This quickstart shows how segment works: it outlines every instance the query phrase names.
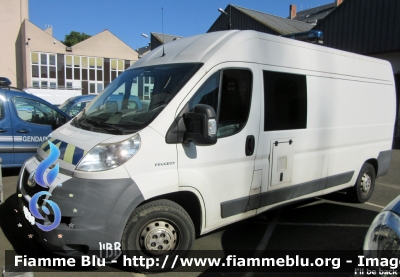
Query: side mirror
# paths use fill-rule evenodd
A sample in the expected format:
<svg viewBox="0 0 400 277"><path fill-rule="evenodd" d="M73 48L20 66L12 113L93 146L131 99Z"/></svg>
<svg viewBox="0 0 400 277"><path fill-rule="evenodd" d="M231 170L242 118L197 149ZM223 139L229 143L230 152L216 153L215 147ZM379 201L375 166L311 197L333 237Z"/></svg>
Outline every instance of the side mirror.
<svg viewBox="0 0 400 277"><path fill-rule="evenodd" d="M52 129L54 130L60 127L64 124L66 123L66 119L63 117L57 117L53 124L52 125Z"/></svg>
<svg viewBox="0 0 400 277"><path fill-rule="evenodd" d="M191 141L195 144L201 146L214 145L217 141L217 128L216 115L214 110L211 106L203 104L199 104L194 107L193 112L184 113L183 118L186 129L184 136L184 144Z"/></svg>

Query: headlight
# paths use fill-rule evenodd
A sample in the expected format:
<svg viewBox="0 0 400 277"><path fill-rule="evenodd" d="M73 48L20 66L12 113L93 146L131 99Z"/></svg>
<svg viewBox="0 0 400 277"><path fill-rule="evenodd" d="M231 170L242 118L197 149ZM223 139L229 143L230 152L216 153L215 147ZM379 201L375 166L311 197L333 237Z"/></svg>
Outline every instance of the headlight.
<svg viewBox="0 0 400 277"><path fill-rule="evenodd" d="M366 235L363 248L365 257L376 258L383 258L400 257L400 217L396 214L390 211L384 211L379 214L374 220L369 229Z"/></svg>
<svg viewBox="0 0 400 277"><path fill-rule="evenodd" d="M77 166L77 170L86 171L100 171L107 170L118 167L123 164L135 155L138 151L140 147L141 143L140 137L137 133L131 138L121 142L109 144L100 144L96 146L87 153Z"/></svg>

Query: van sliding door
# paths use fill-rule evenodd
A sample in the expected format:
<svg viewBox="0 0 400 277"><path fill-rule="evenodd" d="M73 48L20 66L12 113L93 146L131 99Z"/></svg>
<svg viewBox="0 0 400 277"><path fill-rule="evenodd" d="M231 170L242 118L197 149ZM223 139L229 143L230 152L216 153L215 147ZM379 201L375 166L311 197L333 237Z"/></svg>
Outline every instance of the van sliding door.
<svg viewBox="0 0 400 277"><path fill-rule="evenodd" d="M324 179L326 175L327 159L319 145L328 145L329 141L325 136L326 132L307 126L309 113L311 107L309 103L307 82L308 80L306 75L283 72L263 71L264 93L264 118L263 131L260 135L260 143L263 147L258 156L262 161L262 183L259 212L265 211L268 206L281 203L314 193L321 194L324 188ZM313 109L317 105L323 108L323 103L317 103L318 95L312 97ZM313 90L312 92L321 95L320 91ZM323 124L324 118L318 117Z"/></svg>

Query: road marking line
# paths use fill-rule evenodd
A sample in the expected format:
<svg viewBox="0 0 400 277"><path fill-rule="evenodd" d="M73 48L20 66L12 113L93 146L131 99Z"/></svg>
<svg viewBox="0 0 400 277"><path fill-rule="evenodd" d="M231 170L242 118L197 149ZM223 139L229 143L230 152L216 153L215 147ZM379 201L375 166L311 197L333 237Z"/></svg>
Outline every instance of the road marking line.
<svg viewBox="0 0 400 277"><path fill-rule="evenodd" d="M396 189L400 189L400 186L396 185L383 183L379 182L376 182L376 184L380 186L381 185L391 187Z"/></svg>
<svg viewBox="0 0 400 277"><path fill-rule="evenodd" d="M131 274L135 277L146 277L146 275L139 273L133 273Z"/></svg>
<svg viewBox="0 0 400 277"><path fill-rule="evenodd" d="M263 237L257 247L255 252L253 256L255 258L260 257L261 254L263 250L265 250L266 247L278 222L281 212L281 210L278 210L272 219L270 223L268 223L268 226L266 231ZM246 272L244 275L244 277L251 277L253 276L254 272Z"/></svg>
<svg viewBox="0 0 400 277"><path fill-rule="evenodd" d="M331 200L318 197L316 197L316 199L326 201L324 202L328 202L336 204L342 204L352 206L358 205L360 203L345 203ZM382 206L368 202L364 202L364 204L365 204L377 207L382 209L386 207L384 206ZM310 205L314 205L319 203L315 202L314 203L310 203ZM307 205L309 205L308 203Z"/></svg>
<svg viewBox="0 0 400 277"><path fill-rule="evenodd" d="M259 251L265 250L265 249L274 230L278 222L281 212L281 210L278 210L276 214L274 216L271 221L268 225L268 227L262 239L258 245L256 249L256 254L258 250Z"/></svg>
<svg viewBox="0 0 400 277"><path fill-rule="evenodd" d="M303 223L285 222L279 222L278 225L298 226L311 226L330 227L354 227L369 228L370 225L358 224L345 224L327 223Z"/></svg>
<svg viewBox="0 0 400 277"><path fill-rule="evenodd" d="M367 202L365 202L365 204L373 206L378 207L382 209L386 207L375 204Z"/></svg>

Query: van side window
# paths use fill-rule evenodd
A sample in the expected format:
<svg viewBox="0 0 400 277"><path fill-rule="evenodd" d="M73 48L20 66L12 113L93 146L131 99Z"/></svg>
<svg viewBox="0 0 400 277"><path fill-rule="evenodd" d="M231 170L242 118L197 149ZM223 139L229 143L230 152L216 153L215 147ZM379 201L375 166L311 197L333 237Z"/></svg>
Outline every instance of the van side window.
<svg viewBox="0 0 400 277"><path fill-rule="evenodd" d="M302 75L265 71L263 72L264 84L264 131L272 131L296 129L305 129L307 124L307 91L306 76Z"/></svg>
<svg viewBox="0 0 400 277"><path fill-rule="evenodd" d="M193 112L194 107L198 104L205 104L210 106L213 107L217 115L218 107L218 98L220 78L220 71L218 71L211 76L200 88L196 93L191 99L189 102L189 112Z"/></svg>
<svg viewBox="0 0 400 277"><path fill-rule="evenodd" d="M213 107L218 117L218 131L217 136L220 138L230 136L239 132L246 124L250 109L252 86L252 73L248 70L230 69L217 72L208 79L201 87L189 102L189 110L192 112L195 105L200 104L206 104ZM220 84L222 84L221 89Z"/></svg>
<svg viewBox="0 0 400 277"><path fill-rule="evenodd" d="M241 131L246 124L250 109L252 86L252 73L248 70L241 70L234 69L230 70L224 70L223 75L220 104L220 109L218 119L218 137L224 137L232 135Z"/></svg>

